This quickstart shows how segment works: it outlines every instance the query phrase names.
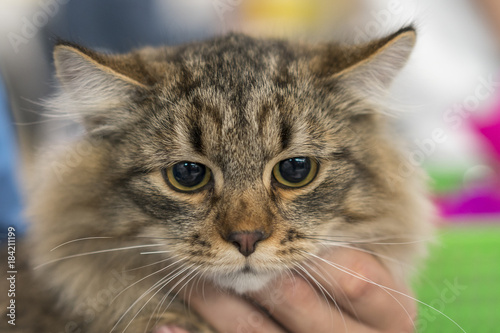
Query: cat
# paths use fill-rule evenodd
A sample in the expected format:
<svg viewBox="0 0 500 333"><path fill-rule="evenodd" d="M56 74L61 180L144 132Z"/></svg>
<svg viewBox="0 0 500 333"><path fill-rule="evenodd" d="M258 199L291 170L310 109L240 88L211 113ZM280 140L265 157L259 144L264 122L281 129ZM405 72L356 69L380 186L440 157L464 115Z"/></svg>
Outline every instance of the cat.
<svg viewBox="0 0 500 333"><path fill-rule="evenodd" d="M288 269L334 246L345 244L374 253L396 279L407 279L416 261L425 254L425 242L418 241L429 237L431 209L421 173L417 170L402 176L401 167L406 159L387 125L387 110L380 102L410 55L416 40L416 30L411 26L361 46L334 43L312 44L274 39L259 39L236 33L179 46L139 49L126 54L103 54L72 43L59 42L54 49L54 60L61 91L47 102L50 112L74 115L83 126L85 134L31 171L37 180L29 191L28 212L31 225L19 256L29 257L20 276L24 284L20 289L17 332L150 332L156 324L176 324L196 333L214 331L175 295L172 274L177 274L183 283L195 276L238 294L259 290Z"/></svg>

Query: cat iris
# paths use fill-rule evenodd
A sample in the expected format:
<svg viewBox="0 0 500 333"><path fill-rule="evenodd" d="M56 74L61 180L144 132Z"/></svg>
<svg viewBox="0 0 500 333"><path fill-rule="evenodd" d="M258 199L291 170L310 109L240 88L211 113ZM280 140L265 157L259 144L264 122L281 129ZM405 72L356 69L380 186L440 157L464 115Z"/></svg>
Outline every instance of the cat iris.
<svg viewBox="0 0 500 333"><path fill-rule="evenodd" d="M289 187L297 188L302 187L310 183L315 178L318 169L318 165L316 161L307 157L295 157L293 158L285 159L276 164L273 169L273 175L276 181L282 185Z"/></svg>
<svg viewBox="0 0 500 333"><path fill-rule="evenodd" d="M202 188L210 182L211 174L210 169L203 164L185 161L175 164L167 169L163 169L162 172L163 176L168 184L174 189L179 191L188 192L194 191Z"/></svg>

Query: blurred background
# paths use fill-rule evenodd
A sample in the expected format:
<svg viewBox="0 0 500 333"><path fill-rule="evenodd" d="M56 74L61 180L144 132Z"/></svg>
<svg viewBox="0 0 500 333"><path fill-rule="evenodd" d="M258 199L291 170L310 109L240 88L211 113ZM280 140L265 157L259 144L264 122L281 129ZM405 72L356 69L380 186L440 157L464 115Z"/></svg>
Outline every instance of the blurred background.
<svg viewBox="0 0 500 333"><path fill-rule="evenodd" d="M276 36L313 41L336 40L348 43L359 43L393 32L405 24L414 23L419 31L418 43L408 65L393 86L392 98L401 111L395 125L408 141L409 153L400 171L403 176L422 166L429 174L429 185L438 210L438 241L431 249L431 258L420 280L415 282L418 297L422 302L417 328L421 332L493 332L497 330L495 317L500 307L500 147L500 2L495 0L174 0L39 0L1 0L0 5L0 220L3 233L7 225L14 225L21 232L26 228L22 216L22 186L32 171L29 167L45 147L62 145L79 131L78 126L65 119L47 117L39 103L55 89L51 54L54 43L59 39L69 40L97 50L120 52L147 45L172 45L205 38L231 31L242 31L259 36Z"/></svg>

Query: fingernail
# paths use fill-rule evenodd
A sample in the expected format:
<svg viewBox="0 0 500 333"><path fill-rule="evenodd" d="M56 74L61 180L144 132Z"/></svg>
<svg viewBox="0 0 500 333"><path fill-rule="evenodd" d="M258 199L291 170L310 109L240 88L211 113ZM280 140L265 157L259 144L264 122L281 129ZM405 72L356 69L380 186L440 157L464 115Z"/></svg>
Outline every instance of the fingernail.
<svg viewBox="0 0 500 333"><path fill-rule="evenodd" d="M173 327L167 326L162 326L155 328L153 331L153 333L175 333L175 329Z"/></svg>

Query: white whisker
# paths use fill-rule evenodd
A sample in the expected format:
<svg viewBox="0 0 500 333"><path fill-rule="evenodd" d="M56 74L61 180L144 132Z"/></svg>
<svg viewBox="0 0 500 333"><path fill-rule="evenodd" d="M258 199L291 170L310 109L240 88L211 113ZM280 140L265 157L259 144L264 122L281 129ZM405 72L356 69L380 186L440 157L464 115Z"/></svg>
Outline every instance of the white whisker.
<svg viewBox="0 0 500 333"><path fill-rule="evenodd" d="M87 240L100 239L109 239L114 237L86 237L84 238L80 238L65 242L51 249L50 252L51 252L61 247L71 243Z"/></svg>
<svg viewBox="0 0 500 333"><path fill-rule="evenodd" d="M151 266L159 264L164 262L170 260L175 257L178 257L178 255L171 255L169 258L163 259L150 264L145 265L133 268L126 270L126 272L137 270Z"/></svg>
<svg viewBox="0 0 500 333"><path fill-rule="evenodd" d="M417 302L433 310L442 315L449 320L459 328L462 332L466 333L466 331L455 321L441 311L430 305L411 296L399 291L392 288L387 287L377 283L354 271L346 267L331 262L311 253L304 251L307 254L318 259L339 270L345 273L377 286L387 291L391 291L398 294ZM407 311L408 316L411 317ZM391 295L393 298L395 296ZM401 305L401 303L397 302Z"/></svg>
<svg viewBox="0 0 500 333"><path fill-rule="evenodd" d="M327 304L329 304L328 297L327 299L326 294L331 299L338 311L342 319L346 333L348 331L347 326L347 322L346 324L345 318L341 309L336 301L333 297L320 282L309 273L304 267L299 264L297 264L301 269L316 285L322 294ZM333 314L330 308L330 316L331 322L333 325L334 321ZM304 263L311 269L311 268L305 261Z"/></svg>
<svg viewBox="0 0 500 333"><path fill-rule="evenodd" d="M141 307L132 318L122 331L122 333L124 333L131 324L133 321L139 314L156 295L167 285L177 277L184 272L195 265L196 264L193 264L183 269L179 272L177 273L166 282L162 285L162 287L157 290ZM130 308L124 313L120 319L120 321L123 317L123 316L127 314L131 308L131 307L137 303L137 300ZM113 331L114 327L113 329L110 331Z"/></svg>
<svg viewBox="0 0 500 333"><path fill-rule="evenodd" d="M165 244L150 244L148 245L143 245L131 246L120 248L102 250L82 253L71 255L56 259L47 262L34 267L35 270L47 265L53 263L68 259L85 256L88 255L98 254L110 252L127 250L148 247L161 246Z"/></svg>
<svg viewBox="0 0 500 333"><path fill-rule="evenodd" d="M334 279L328 271L318 263L315 261L308 261L316 267L324 272L325 272L329 279L325 279L325 278L322 274L321 277L327 281L331 281L331 283L334 283L337 288L336 289L340 291L342 294L344 298L349 304L349 306L352 312L351 312L356 318L360 318L359 317L355 308L350 300L347 296L343 289L344 288L341 288L339 283Z"/></svg>
<svg viewBox="0 0 500 333"><path fill-rule="evenodd" d="M142 255L151 254L166 253L169 253L174 251L163 250L165 251L157 251L143 252L139 253Z"/></svg>
<svg viewBox="0 0 500 333"><path fill-rule="evenodd" d="M351 238L355 238L355 240L348 240L344 239L340 240L335 240L335 238L345 238L350 236L321 235L308 235L304 237L310 239L328 241L338 243L336 242L351 244L366 244L389 245L406 245L419 243L432 241L433 237L421 238L416 239L414 235L394 235L392 236L367 238L365 239L352 236ZM399 239L397 238L402 238L415 239L415 240L408 241L404 242L380 242L384 240Z"/></svg>
<svg viewBox="0 0 500 333"><path fill-rule="evenodd" d="M151 276L159 273L165 270L179 262L185 259L180 259L176 261L163 268L156 271L142 278L130 285L125 288L113 298L113 300L109 303L111 303L117 298L124 292L133 286ZM171 258L163 260L163 261L168 260Z"/></svg>
<svg viewBox="0 0 500 333"><path fill-rule="evenodd" d="M176 298L178 295L186 285L196 277L200 272L201 271L198 271L194 270L190 272L184 277L175 285L169 290L169 292L162 298L164 299L176 288L178 284L187 279L187 281L183 284L171 299L169 303L167 305L164 311L159 315L157 320L155 324L156 325L163 314L167 311L169 307ZM187 278L194 272L197 272L188 279ZM161 305L162 303L163 305L163 299L162 301ZM199 268L199 267L200 266L196 267Z"/></svg>
<svg viewBox="0 0 500 333"><path fill-rule="evenodd" d="M159 286L161 286L160 291L166 284L170 281L168 281L163 284L164 281L169 279L170 278L168 277L182 269L187 264L182 264L181 266L175 269L166 276L162 278L145 291L143 294L138 297L120 317L110 331L110 333L115 330L115 329L123 319L125 316L132 308L135 305L143 298L148 294Z"/></svg>
<svg viewBox="0 0 500 333"><path fill-rule="evenodd" d="M324 242L321 243L323 244L336 247L338 247L352 249L358 251L370 254L383 259L393 262L397 264L406 266L408 268L413 270L415 268L414 267L408 264L389 256L385 255L369 250L354 246L350 246L346 244L339 244Z"/></svg>
<svg viewBox="0 0 500 333"><path fill-rule="evenodd" d="M294 281L295 283L295 276L293 274L292 270L288 267L285 265L284 261L279 258L277 258L279 262L283 265L285 269L284 270L288 277Z"/></svg>

